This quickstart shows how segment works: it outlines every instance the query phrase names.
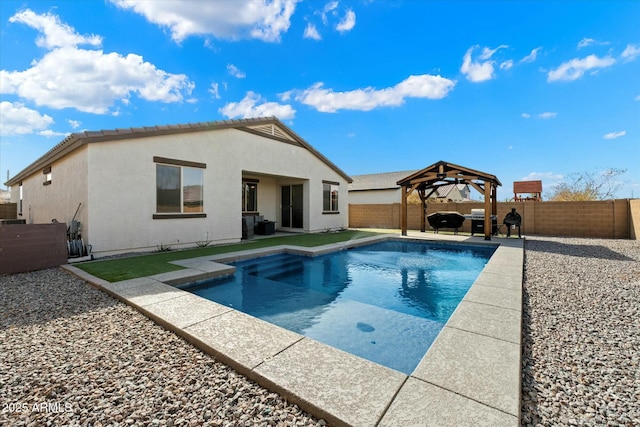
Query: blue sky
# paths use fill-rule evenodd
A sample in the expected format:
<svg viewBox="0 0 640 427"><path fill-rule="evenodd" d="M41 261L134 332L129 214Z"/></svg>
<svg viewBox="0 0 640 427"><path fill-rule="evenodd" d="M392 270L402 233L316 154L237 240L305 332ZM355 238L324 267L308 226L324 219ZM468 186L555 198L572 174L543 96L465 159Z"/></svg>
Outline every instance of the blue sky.
<svg viewBox="0 0 640 427"><path fill-rule="evenodd" d="M497 199L511 198L513 180L541 179L546 193L569 174L625 168L617 198L640 197L640 2L636 1L298 1L290 0L232 1L4 1L0 2L0 179L4 183L8 169L13 176L72 132L243 118L275 115L350 175L420 169L442 160L494 174L502 181Z"/></svg>

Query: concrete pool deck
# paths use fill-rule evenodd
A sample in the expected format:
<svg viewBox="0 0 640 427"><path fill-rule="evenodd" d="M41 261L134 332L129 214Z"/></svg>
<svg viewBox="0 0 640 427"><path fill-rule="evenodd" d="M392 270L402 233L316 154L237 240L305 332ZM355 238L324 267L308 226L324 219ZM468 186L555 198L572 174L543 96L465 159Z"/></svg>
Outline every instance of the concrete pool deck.
<svg viewBox="0 0 640 427"><path fill-rule="evenodd" d="M158 323L260 384L280 394L303 409L333 425L384 426L412 425L459 426L520 426L522 288L524 254L523 239L496 238L486 242L482 237L412 232L406 238L393 234L366 238L311 248L279 246L176 261L185 269L148 277L109 283L72 266L65 266L66 269L137 309ZM221 263L282 252L316 255L384 240L401 238L498 246L496 251L412 374L407 375L326 345L177 288L176 285L233 273L235 268Z"/></svg>

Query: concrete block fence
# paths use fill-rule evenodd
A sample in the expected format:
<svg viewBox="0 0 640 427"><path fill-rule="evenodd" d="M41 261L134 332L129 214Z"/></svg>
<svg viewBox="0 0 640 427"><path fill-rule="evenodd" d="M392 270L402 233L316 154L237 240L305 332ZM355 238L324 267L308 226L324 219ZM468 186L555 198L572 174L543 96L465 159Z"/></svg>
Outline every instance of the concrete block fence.
<svg viewBox="0 0 640 427"><path fill-rule="evenodd" d="M619 239L637 239L640 234L640 199L617 199L615 200L575 202L499 202L497 207L498 223L501 224L506 214L514 207L522 218L522 234L539 235ZM400 229L400 203L392 204L349 204L349 226L353 228L377 228ZM462 214L470 214L472 209L484 209L483 202L471 202L469 203L430 203L427 207L427 215L439 211L456 211ZM408 207L408 229L420 230L421 205L411 204ZM471 232L471 221L467 219L460 231Z"/></svg>

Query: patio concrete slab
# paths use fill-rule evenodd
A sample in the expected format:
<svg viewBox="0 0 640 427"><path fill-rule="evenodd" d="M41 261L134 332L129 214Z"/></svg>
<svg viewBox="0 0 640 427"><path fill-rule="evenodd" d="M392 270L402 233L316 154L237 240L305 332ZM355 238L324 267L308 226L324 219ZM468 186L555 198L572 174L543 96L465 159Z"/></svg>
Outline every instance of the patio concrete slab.
<svg viewBox="0 0 640 427"><path fill-rule="evenodd" d="M506 248L500 247L495 251L499 256L494 259L491 263L492 265L505 266L522 266L523 258L522 249L512 248Z"/></svg>
<svg viewBox="0 0 640 427"><path fill-rule="evenodd" d="M212 273L209 277L215 277L232 274L235 272L235 267L220 263L208 260L194 259L185 259L187 260L182 260L170 262L173 264L179 265L189 269L197 270L208 273Z"/></svg>
<svg viewBox="0 0 640 427"><path fill-rule="evenodd" d="M484 273L489 273L498 274L502 276L514 277L515 278L521 278L523 273L523 267L522 263L518 264L518 263L509 264L492 262L491 261L485 266Z"/></svg>
<svg viewBox="0 0 640 427"><path fill-rule="evenodd" d="M470 426L477 427L519 427L518 417L503 412L457 394L415 378L409 378L403 386L385 415L377 427L396 427L400 426L449 427Z"/></svg>
<svg viewBox="0 0 640 427"><path fill-rule="evenodd" d="M522 288L522 274L509 276L501 274L499 271L495 272L489 272L485 269L476 280L473 286L479 285L480 286L489 286L518 291L521 292Z"/></svg>
<svg viewBox="0 0 640 427"><path fill-rule="evenodd" d="M476 283L468 292L463 299L463 301L467 301L486 304L509 309L514 310L522 311L522 293L520 290L500 288L493 286L488 286Z"/></svg>
<svg viewBox="0 0 640 427"><path fill-rule="evenodd" d="M518 417L520 409L520 345L446 326L440 334L414 372L412 376L420 379L512 415Z"/></svg>
<svg viewBox="0 0 640 427"><path fill-rule="evenodd" d="M157 274L149 277L158 281L174 286L189 283L200 280L216 277L219 274L212 273L197 269L189 268Z"/></svg>
<svg viewBox="0 0 640 427"><path fill-rule="evenodd" d="M186 293L179 297L143 306L142 309L156 320L160 320L164 326L172 330L181 329L212 318L232 310L231 308L204 299L190 293Z"/></svg>
<svg viewBox="0 0 640 427"><path fill-rule="evenodd" d="M262 248L252 249L241 251L232 252L216 255L209 257L209 259L218 262L226 262L237 261L276 254L284 252L287 250L288 246L284 245L278 245Z"/></svg>
<svg viewBox="0 0 640 427"><path fill-rule="evenodd" d="M131 279L115 282L110 283L108 282L102 286L104 288L109 291L116 293L123 290L140 286L153 285L151 284L160 283L156 280L148 277L141 277L139 278Z"/></svg>
<svg viewBox="0 0 640 427"><path fill-rule="evenodd" d="M137 307L141 307L163 301L174 299L188 293L176 288L154 280L152 283L121 289L116 291L112 291L117 297L124 300L128 303Z"/></svg>
<svg viewBox="0 0 640 427"><path fill-rule="evenodd" d="M232 310L185 328L186 333L206 346L215 355L236 368L246 372L250 371L265 360L272 357L303 338L303 336L237 311Z"/></svg>
<svg viewBox="0 0 640 427"><path fill-rule="evenodd" d="M255 372L270 382L282 388L285 396L293 396L320 410L330 424L344 424L362 426L372 426L376 424L405 380L406 375L310 339L305 338L271 359L266 361L256 368Z"/></svg>
<svg viewBox="0 0 640 427"><path fill-rule="evenodd" d="M521 315L520 311L479 303L462 300L448 321L447 326L511 342L520 346L521 336Z"/></svg>

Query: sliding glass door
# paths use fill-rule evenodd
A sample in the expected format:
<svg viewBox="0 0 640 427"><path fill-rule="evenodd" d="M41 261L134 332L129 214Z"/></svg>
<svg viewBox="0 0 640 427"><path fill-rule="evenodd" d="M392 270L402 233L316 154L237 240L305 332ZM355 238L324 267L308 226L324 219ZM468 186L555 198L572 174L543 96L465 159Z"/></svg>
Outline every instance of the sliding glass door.
<svg viewBox="0 0 640 427"><path fill-rule="evenodd" d="M281 187L281 213L282 227L287 228L303 228L303 184L298 184L296 185L286 185Z"/></svg>

